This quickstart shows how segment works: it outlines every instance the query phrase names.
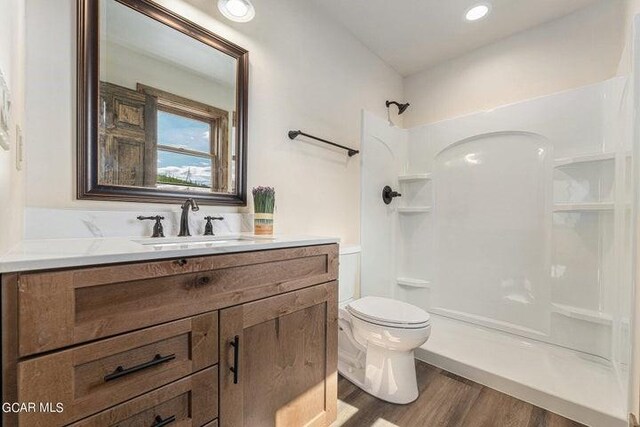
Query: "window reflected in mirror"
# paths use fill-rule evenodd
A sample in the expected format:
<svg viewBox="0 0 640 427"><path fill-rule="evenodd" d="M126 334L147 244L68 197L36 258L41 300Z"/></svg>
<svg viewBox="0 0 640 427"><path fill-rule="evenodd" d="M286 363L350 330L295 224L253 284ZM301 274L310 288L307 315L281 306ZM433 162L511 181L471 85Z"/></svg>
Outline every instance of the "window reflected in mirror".
<svg viewBox="0 0 640 427"><path fill-rule="evenodd" d="M157 184L179 187L204 188L211 189L213 180L212 174L213 170L212 166L214 155L211 142L212 128L210 122L167 112L158 111L158 143Z"/></svg>

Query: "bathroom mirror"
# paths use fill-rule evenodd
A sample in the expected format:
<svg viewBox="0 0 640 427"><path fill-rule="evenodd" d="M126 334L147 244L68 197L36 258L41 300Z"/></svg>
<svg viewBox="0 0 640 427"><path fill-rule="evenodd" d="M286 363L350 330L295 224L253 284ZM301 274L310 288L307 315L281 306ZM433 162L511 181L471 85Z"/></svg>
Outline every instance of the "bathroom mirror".
<svg viewBox="0 0 640 427"><path fill-rule="evenodd" d="M78 198L125 201L172 203L194 196L203 204L229 205L246 205L246 144L248 73L248 51L181 17L150 0L78 0Z"/></svg>

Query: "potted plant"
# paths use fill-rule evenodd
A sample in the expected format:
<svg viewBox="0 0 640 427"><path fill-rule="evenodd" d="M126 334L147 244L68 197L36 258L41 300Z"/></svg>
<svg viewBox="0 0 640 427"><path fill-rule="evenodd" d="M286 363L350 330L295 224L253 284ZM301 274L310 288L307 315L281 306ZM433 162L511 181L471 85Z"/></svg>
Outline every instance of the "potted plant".
<svg viewBox="0 0 640 427"><path fill-rule="evenodd" d="M252 189L254 204L254 233L257 235L269 235L273 234L273 215L275 203L275 189L272 187L265 187L259 186Z"/></svg>

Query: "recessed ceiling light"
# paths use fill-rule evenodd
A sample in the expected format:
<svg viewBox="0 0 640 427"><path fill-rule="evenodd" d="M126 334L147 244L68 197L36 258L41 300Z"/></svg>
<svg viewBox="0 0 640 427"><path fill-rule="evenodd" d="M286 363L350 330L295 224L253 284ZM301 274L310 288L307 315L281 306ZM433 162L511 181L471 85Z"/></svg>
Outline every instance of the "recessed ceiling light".
<svg viewBox="0 0 640 427"><path fill-rule="evenodd" d="M236 22L249 22L255 17L255 10L252 4L249 0L218 0L218 8L225 17Z"/></svg>
<svg viewBox="0 0 640 427"><path fill-rule="evenodd" d="M490 10L490 6L487 4L479 4L474 6L467 11L465 17L466 21L475 21L479 20L483 18L488 14Z"/></svg>

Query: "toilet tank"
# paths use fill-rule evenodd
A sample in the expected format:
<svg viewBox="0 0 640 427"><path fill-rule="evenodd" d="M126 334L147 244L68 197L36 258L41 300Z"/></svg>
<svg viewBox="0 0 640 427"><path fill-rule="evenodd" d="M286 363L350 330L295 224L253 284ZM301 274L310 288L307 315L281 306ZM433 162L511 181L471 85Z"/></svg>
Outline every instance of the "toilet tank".
<svg viewBox="0 0 640 427"><path fill-rule="evenodd" d="M339 302L342 303L347 301L357 296L360 282L360 256L361 248L357 245L342 245L341 243L339 251Z"/></svg>

